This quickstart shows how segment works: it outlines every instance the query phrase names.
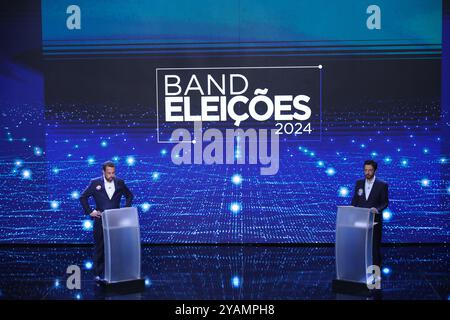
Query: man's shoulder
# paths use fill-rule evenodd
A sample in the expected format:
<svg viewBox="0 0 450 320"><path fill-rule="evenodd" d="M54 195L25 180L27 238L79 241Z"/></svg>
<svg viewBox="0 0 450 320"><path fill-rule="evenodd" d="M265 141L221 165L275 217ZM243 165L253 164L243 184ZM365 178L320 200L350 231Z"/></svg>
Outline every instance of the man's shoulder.
<svg viewBox="0 0 450 320"><path fill-rule="evenodd" d="M103 177L97 177L92 179L91 179L90 183L93 184L93 183L102 182Z"/></svg>
<svg viewBox="0 0 450 320"><path fill-rule="evenodd" d="M124 180L120 178L116 177L115 176L115 180L117 184L124 184Z"/></svg>
<svg viewBox="0 0 450 320"><path fill-rule="evenodd" d="M376 183L384 186L387 185L387 181L386 183L385 181L378 178L376 178L375 181Z"/></svg>
<svg viewBox="0 0 450 320"><path fill-rule="evenodd" d="M358 179L356 182L357 185L364 184L365 183L365 179Z"/></svg>

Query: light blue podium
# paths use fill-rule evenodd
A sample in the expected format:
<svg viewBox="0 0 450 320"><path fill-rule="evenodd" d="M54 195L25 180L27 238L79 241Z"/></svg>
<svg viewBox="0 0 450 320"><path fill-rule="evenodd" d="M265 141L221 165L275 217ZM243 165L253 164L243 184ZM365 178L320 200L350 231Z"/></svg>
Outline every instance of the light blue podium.
<svg viewBox="0 0 450 320"><path fill-rule="evenodd" d="M374 214L367 208L362 208L350 206L338 206L336 224L335 263L336 261L336 278L333 282L333 291L357 292L366 291L379 287L374 286L374 279L379 280L372 272L379 266L373 266L372 256L373 246L373 238Z"/></svg>
<svg viewBox="0 0 450 320"><path fill-rule="evenodd" d="M112 290L123 289L143 289L145 286L144 279L141 278L141 246L138 213L136 207L125 207L125 208L105 210L102 214L102 223L103 227L105 259L104 281L102 281L102 285Z"/></svg>

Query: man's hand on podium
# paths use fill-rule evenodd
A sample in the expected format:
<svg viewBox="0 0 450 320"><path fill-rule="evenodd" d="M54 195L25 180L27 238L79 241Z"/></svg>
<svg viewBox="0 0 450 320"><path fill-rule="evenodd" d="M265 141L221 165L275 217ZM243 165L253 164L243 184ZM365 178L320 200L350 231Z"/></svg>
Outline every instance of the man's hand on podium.
<svg viewBox="0 0 450 320"><path fill-rule="evenodd" d="M90 214L91 217L96 218L101 218L101 212L96 210L93 210Z"/></svg>
<svg viewBox="0 0 450 320"><path fill-rule="evenodd" d="M377 209L374 207L373 206L370 210L370 212L375 213L373 214L378 214L379 213Z"/></svg>

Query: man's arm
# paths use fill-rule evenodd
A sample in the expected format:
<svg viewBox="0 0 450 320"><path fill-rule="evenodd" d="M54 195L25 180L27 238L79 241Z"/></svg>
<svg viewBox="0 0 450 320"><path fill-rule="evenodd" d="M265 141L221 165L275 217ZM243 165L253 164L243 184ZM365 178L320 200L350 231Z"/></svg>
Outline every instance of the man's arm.
<svg viewBox="0 0 450 320"><path fill-rule="evenodd" d="M124 181L123 184L123 192L126 199L126 202L125 207L131 207L132 203L132 201L134 197L132 193L128 188L125 183Z"/></svg>
<svg viewBox="0 0 450 320"><path fill-rule="evenodd" d="M388 207L389 202L388 191L388 185L386 182L383 187L383 189L380 196L381 200L380 205L376 208L378 212L379 213Z"/></svg>
<svg viewBox="0 0 450 320"><path fill-rule="evenodd" d="M93 182L91 181L88 187L84 190L79 199L80 202L86 215L88 215L93 211L90 206L88 202L88 198L92 196L93 196Z"/></svg>

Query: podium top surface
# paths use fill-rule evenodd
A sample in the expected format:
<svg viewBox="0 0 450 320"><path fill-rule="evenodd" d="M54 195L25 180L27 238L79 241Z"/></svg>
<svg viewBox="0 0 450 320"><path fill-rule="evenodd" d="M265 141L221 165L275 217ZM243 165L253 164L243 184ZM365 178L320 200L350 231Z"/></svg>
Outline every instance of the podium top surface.
<svg viewBox="0 0 450 320"><path fill-rule="evenodd" d="M139 226L137 207L123 207L125 208L113 209L109 209L104 211L102 215L103 222L103 229L111 229L127 227L134 227L138 228Z"/></svg>
<svg viewBox="0 0 450 320"><path fill-rule="evenodd" d="M345 209L346 211L357 212L366 213L370 213L370 208L357 207L353 206L337 206L338 209Z"/></svg>
<svg viewBox="0 0 450 320"><path fill-rule="evenodd" d="M132 212L136 211L137 213L137 208L135 207L121 207L123 208L112 209L108 209L103 211L103 213L115 213L128 212Z"/></svg>
<svg viewBox="0 0 450 320"><path fill-rule="evenodd" d="M365 208L349 206L338 206L336 222L336 228L349 227L359 229L369 229L373 227L374 223L374 215L369 208Z"/></svg>

